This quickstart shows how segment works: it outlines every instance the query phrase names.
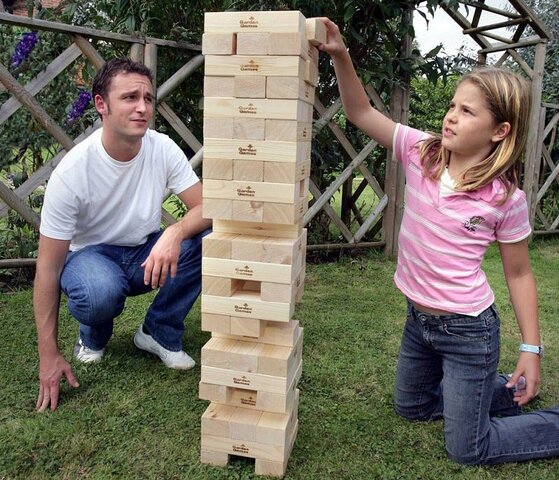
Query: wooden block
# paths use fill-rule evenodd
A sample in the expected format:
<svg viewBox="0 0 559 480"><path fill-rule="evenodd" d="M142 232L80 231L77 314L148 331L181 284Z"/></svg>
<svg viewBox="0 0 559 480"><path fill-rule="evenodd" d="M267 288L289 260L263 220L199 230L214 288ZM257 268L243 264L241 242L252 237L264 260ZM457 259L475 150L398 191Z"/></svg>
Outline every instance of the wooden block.
<svg viewBox="0 0 559 480"><path fill-rule="evenodd" d="M264 162L260 161L244 160L235 160L233 164L233 179L241 181L251 181L262 182L264 174Z"/></svg>
<svg viewBox="0 0 559 480"><path fill-rule="evenodd" d="M324 22L317 18L310 18L306 20L305 25L306 37L309 42L314 45L319 45L327 42L327 33L326 26Z"/></svg>
<svg viewBox="0 0 559 480"><path fill-rule="evenodd" d="M305 81L314 87L316 87L318 83L318 65L312 61L307 60L305 64L304 77ZM225 57L228 58L230 57Z"/></svg>
<svg viewBox="0 0 559 480"><path fill-rule="evenodd" d="M299 371L302 365L300 365L286 377L279 377L243 371L213 367L202 364L201 369L201 381L205 383L215 384L251 390L255 390L259 392L268 392L285 395L288 391L288 388L291 384L293 379Z"/></svg>
<svg viewBox="0 0 559 480"><path fill-rule="evenodd" d="M300 364L302 357L302 350L303 328L299 329L299 337L294 347L261 344L263 347L259 353L257 373L274 376L288 376L295 366ZM243 342L246 344L249 342Z"/></svg>
<svg viewBox="0 0 559 480"><path fill-rule="evenodd" d="M199 398L205 400L245 408L281 413L286 413L290 412L295 408L298 398L298 389L296 388L302 372L302 364L299 365L286 392L278 393L250 389L205 382L201 381L199 384Z"/></svg>
<svg viewBox="0 0 559 480"><path fill-rule="evenodd" d="M296 271L291 265L267 263L244 260L223 259L206 257L202 263L202 272L203 276L225 277L231 279L247 279L260 282L265 281L290 285L296 280L299 274L300 266ZM231 295L225 295L230 296L236 292L232 292Z"/></svg>
<svg viewBox="0 0 559 480"><path fill-rule="evenodd" d="M310 142L312 139L312 122L300 122L293 120L281 120L269 119L265 121L265 139L268 141L304 142Z"/></svg>
<svg viewBox="0 0 559 480"><path fill-rule="evenodd" d="M203 120L203 133L205 138L227 138L231 139L234 138L234 120L232 117L228 118L221 118L205 117Z"/></svg>
<svg viewBox="0 0 559 480"><path fill-rule="evenodd" d="M211 337L209 341L202 347L201 354L201 364L206 366L252 373L257 373L259 356L262 349L262 345L257 343L244 342L216 337Z"/></svg>
<svg viewBox="0 0 559 480"><path fill-rule="evenodd" d="M215 276L202 275L202 293L210 295L225 296L230 296L240 289L240 282L233 278L227 278L223 276L219 277ZM215 259L207 258L210 261ZM203 259L202 263L204 263Z"/></svg>
<svg viewBox="0 0 559 480"><path fill-rule="evenodd" d="M265 140L265 130L266 120L261 118L233 118L233 139L259 140ZM225 136L220 138L226 138Z"/></svg>
<svg viewBox="0 0 559 480"><path fill-rule="evenodd" d="M306 252L306 245L307 231L305 228L300 235L295 239L269 238L263 245L263 250L262 261L274 264L301 265L304 260Z"/></svg>
<svg viewBox="0 0 559 480"><path fill-rule="evenodd" d="M311 150L311 142L306 141L298 142L268 141L233 139L207 138L204 143L204 154L210 158L221 158L237 160L251 160L293 163L298 163L306 161L310 158Z"/></svg>
<svg viewBox="0 0 559 480"><path fill-rule="evenodd" d="M286 447L284 451L284 457L283 461L274 461L257 458L255 460L255 474L268 476L283 477L286 471L288 462L290 456L297 436L298 426L298 419L296 422L290 435L286 443Z"/></svg>
<svg viewBox="0 0 559 480"><path fill-rule="evenodd" d="M244 260L260 262L262 259L264 248L265 237L246 235L240 235L234 238L235 241L231 243L231 260Z"/></svg>
<svg viewBox="0 0 559 480"><path fill-rule="evenodd" d="M232 55L236 54L236 35L233 33L204 33L202 36L202 55Z"/></svg>
<svg viewBox="0 0 559 480"><path fill-rule="evenodd" d="M261 300L266 301L286 303L295 301L295 297L299 283L294 284L285 284L269 282L262 282L261 287ZM237 335L234 331L230 333ZM204 293L210 293L208 292L203 292Z"/></svg>
<svg viewBox="0 0 559 480"><path fill-rule="evenodd" d="M231 407L224 405L212 403L207 408L203 414L201 420L201 431L202 435L216 435L220 436L231 437L230 424L233 412Z"/></svg>
<svg viewBox="0 0 559 480"><path fill-rule="evenodd" d="M259 336L247 335L243 335L233 332L232 327L230 332L219 332L213 331L211 335L215 336L251 342L257 342L267 344L289 346L294 346L299 335L300 326L298 320L291 320L288 322L277 322L260 320L242 319L259 323Z"/></svg>
<svg viewBox="0 0 559 480"><path fill-rule="evenodd" d="M218 315L205 313L201 315L201 330L215 332L223 335L227 335L231 334L231 317L224 315Z"/></svg>
<svg viewBox="0 0 559 480"><path fill-rule="evenodd" d="M220 452L226 454L258 459L260 458L267 461L284 462L283 458L285 454L283 450L274 445L267 445L224 437L206 435L202 435L201 440L201 449L206 450Z"/></svg>
<svg viewBox="0 0 559 480"><path fill-rule="evenodd" d="M275 99L299 99L313 105L315 96L315 87L306 81L305 82L305 77L286 77L279 76L275 77L268 77L266 85L266 98Z"/></svg>
<svg viewBox="0 0 559 480"><path fill-rule="evenodd" d="M231 317L230 328L231 335L234 335L238 337L248 337L259 338L261 331L261 325L262 321L257 319L243 318L235 317Z"/></svg>
<svg viewBox="0 0 559 480"><path fill-rule="evenodd" d="M214 232L213 232L205 236L202 241L202 257L231 258L232 248L232 241L239 236L236 234Z"/></svg>
<svg viewBox="0 0 559 480"><path fill-rule="evenodd" d="M229 460L229 454L221 452L209 451L201 449L200 462L204 464L215 466L219 466L223 467L228 465ZM264 471L272 471L267 465ZM274 466L274 472L278 468Z"/></svg>
<svg viewBox="0 0 559 480"><path fill-rule="evenodd" d="M204 17L204 32L250 32L306 32L306 27L305 18L300 11L248 11L246 12L205 12Z"/></svg>
<svg viewBox="0 0 559 480"><path fill-rule="evenodd" d="M232 213L231 220L237 221L241 221L256 222L260 223L263 221L264 213L264 203L259 201L244 201L232 200Z"/></svg>
<svg viewBox="0 0 559 480"><path fill-rule="evenodd" d="M233 216L233 208L232 201L230 200L207 198L203 198L202 211L203 218L210 219L216 218L228 220L231 220ZM221 180L213 180L216 181L223 181Z"/></svg>
<svg viewBox="0 0 559 480"><path fill-rule="evenodd" d="M310 174L311 162L310 158L297 163L273 162L264 162L264 175L263 182L284 183L295 183L309 176Z"/></svg>
<svg viewBox="0 0 559 480"><path fill-rule="evenodd" d="M257 434L257 427L263 413L262 411L241 408L233 407L228 407L233 409L230 422L230 431L231 433L230 438L244 441L255 442Z"/></svg>
<svg viewBox="0 0 559 480"><path fill-rule="evenodd" d="M204 78L204 93L203 91L205 97L234 97L234 78L227 76L210 76L206 75Z"/></svg>
<svg viewBox="0 0 559 480"><path fill-rule="evenodd" d="M205 56L205 75L210 76L295 76L302 77L305 73L305 64L306 60L297 56L249 56L235 55L231 56L211 55Z"/></svg>
<svg viewBox="0 0 559 480"><path fill-rule="evenodd" d="M305 57L306 60L310 60L316 64L317 66L319 63L319 53L320 53L318 49L310 43L308 43L307 55Z"/></svg>
<svg viewBox="0 0 559 480"><path fill-rule="evenodd" d="M263 412L258 421L255 434L255 440L261 444L281 445L285 442L286 438L290 438L290 435L293 430L298 419L298 406L296 401L295 407L292 411L286 414L282 413L268 412ZM299 391L297 389L297 398Z"/></svg>
<svg viewBox="0 0 559 480"><path fill-rule="evenodd" d="M313 106L308 103L301 100L287 99L239 99L225 96L219 97L213 97L207 96L204 99L204 116L221 118L226 117L234 117L296 120L304 122L312 122Z"/></svg>
<svg viewBox="0 0 559 480"><path fill-rule="evenodd" d="M261 221L265 223L290 224L296 224L302 219L308 208L308 198L302 198L294 204L278 203L272 203L268 202L263 204L262 220ZM233 213L233 219L235 219L235 215Z"/></svg>
<svg viewBox="0 0 559 480"><path fill-rule="evenodd" d="M266 98L266 76L236 76L234 79L234 96L237 98Z"/></svg>
<svg viewBox="0 0 559 480"><path fill-rule="evenodd" d="M237 34L237 44L236 55L268 55L269 48L270 34L266 32L242 32Z"/></svg>
<svg viewBox="0 0 559 480"><path fill-rule="evenodd" d="M284 225L244 222L225 220L213 220L213 232L259 236L272 236L278 238L298 238L303 230L303 226L301 222L295 225Z"/></svg>
<svg viewBox="0 0 559 480"><path fill-rule="evenodd" d="M300 56L308 60L308 41L305 36L305 35L300 32L276 33L269 33L268 55L291 55Z"/></svg>
<svg viewBox="0 0 559 480"><path fill-rule="evenodd" d="M223 297L201 294L201 311L205 313L210 313L238 317L287 322L292 318L294 311L294 304L287 303L267 302L261 301L259 293L255 292L244 292L241 294L237 293L230 297Z"/></svg>
<svg viewBox="0 0 559 480"><path fill-rule="evenodd" d="M286 184L276 183L232 181L210 179L206 179L203 183L203 195L204 201L211 199L236 200L240 200L256 202L267 202L292 204L297 203L300 199L300 184Z"/></svg>
<svg viewBox="0 0 559 480"><path fill-rule="evenodd" d="M207 158L207 157L203 159L203 179L231 180L233 179L233 159L221 159Z"/></svg>

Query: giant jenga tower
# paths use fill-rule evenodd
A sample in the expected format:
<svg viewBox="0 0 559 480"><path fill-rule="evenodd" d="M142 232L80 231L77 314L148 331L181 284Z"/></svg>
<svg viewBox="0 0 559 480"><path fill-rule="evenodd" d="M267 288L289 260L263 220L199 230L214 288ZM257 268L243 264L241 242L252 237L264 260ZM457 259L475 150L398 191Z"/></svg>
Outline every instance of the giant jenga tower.
<svg viewBox="0 0 559 480"><path fill-rule="evenodd" d="M303 216L307 209L314 93L318 74L318 52L314 45L326 41L325 25L317 19L307 19L298 11L206 13L203 52L205 56L204 107L203 215L213 219L213 233L204 238L202 268L202 330L212 331L212 337L202 349L200 397L211 402L202 417L201 462L227 466L230 454L254 458L256 474L280 476L284 474L298 429L298 381L301 375L303 330L293 317L295 304L302 297L305 272L306 231L303 227Z"/></svg>

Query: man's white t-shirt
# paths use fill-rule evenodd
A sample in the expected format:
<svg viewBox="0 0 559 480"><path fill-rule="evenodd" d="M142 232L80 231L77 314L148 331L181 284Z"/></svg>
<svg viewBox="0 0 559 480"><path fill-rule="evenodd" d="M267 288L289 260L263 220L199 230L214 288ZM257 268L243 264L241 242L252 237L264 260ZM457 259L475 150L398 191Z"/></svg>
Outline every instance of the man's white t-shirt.
<svg viewBox="0 0 559 480"><path fill-rule="evenodd" d="M40 234L54 239L71 240L70 250L75 251L89 245L102 244L133 246L144 243L148 235L160 229L161 206L168 189L177 195L200 181L177 144L166 135L148 129L144 136L139 153L129 162L120 162L110 157L101 143L102 127L73 148L61 161L52 174L48 183L41 215Z"/></svg>

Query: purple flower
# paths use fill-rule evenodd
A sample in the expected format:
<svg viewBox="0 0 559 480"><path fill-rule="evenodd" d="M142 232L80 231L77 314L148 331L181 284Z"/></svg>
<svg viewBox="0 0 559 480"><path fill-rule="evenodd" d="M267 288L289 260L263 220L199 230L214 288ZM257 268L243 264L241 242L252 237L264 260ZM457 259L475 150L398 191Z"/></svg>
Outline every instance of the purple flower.
<svg viewBox="0 0 559 480"><path fill-rule="evenodd" d="M67 116L67 124L71 126L75 123L76 120L82 116L92 100L92 96L90 92L83 89L79 91L78 97L73 103L69 112Z"/></svg>
<svg viewBox="0 0 559 480"><path fill-rule="evenodd" d="M27 32L22 35L16 46L11 58L11 64L13 69L17 68L29 57L31 53L38 41L39 37L38 32Z"/></svg>

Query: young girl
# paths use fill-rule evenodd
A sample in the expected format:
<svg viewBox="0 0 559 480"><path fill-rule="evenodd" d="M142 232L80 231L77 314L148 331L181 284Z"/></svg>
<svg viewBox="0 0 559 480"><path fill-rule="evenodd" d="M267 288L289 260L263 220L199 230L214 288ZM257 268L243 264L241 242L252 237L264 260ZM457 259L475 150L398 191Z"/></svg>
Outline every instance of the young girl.
<svg viewBox="0 0 559 480"><path fill-rule="evenodd" d="M409 419L426 421L444 417L445 446L452 460L465 464L490 464L559 456L559 407L520 415L522 406L535 397L540 381L540 362L543 352L540 342L536 288L528 257L527 238L531 232L525 195L518 187L518 172L526 141L530 100L528 86L521 78L505 70L490 67L476 70L461 79L443 122L442 136L432 136L394 122L371 107L336 24L324 18L328 34L327 42L318 47L332 58L346 115L351 122L380 144L392 150L406 171L406 204L399 237L399 252L395 283L408 299L407 319L402 340L396 377L395 400L397 413ZM493 295L481 266L486 249L494 241L498 241L505 276L522 338L519 357L514 373L508 377L497 375L499 356L499 319Z"/></svg>

